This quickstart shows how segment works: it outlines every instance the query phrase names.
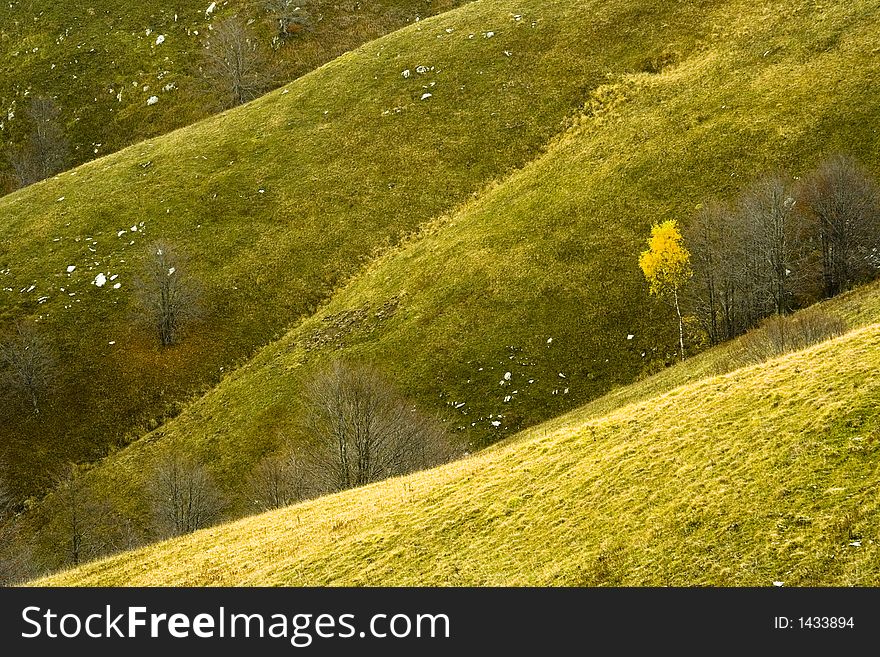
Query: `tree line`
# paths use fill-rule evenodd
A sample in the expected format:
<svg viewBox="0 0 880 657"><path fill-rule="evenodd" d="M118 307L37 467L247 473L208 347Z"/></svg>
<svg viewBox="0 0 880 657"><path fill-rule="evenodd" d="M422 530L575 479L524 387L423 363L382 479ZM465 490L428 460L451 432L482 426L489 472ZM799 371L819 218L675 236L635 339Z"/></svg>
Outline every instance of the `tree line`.
<svg viewBox="0 0 880 657"><path fill-rule="evenodd" d="M296 440L278 435L276 450L265 455L234 488L242 492L249 510L263 511L438 465L453 458L456 453L440 421L414 407L383 374L370 365L336 360L317 372L304 386L297 411ZM94 484L87 467L70 464L59 471L51 495L45 529L53 542L55 565L74 565L111 553L136 547L149 539L172 537L192 532L233 516L233 499L217 482L207 465L181 446L166 446L146 479L142 495L151 515L150 528L140 527L117 511ZM32 556L34 537L23 516L17 514L2 468L0 473L0 583L27 579L41 570Z"/></svg>
<svg viewBox="0 0 880 657"><path fill-rule="evenodd" d="M731 200L711 200L703 204L681 232L674 219L654 226L648 248L639 261L652 293L674 301L684 300L712 345L734 338L773 315L783 316L874 279L880 270L880 195L876 181L854 158L840 153L827 158L800 179L782 171L763 175ZM679 309L680 353L684 356L683 331L685 318Z"/></svg>

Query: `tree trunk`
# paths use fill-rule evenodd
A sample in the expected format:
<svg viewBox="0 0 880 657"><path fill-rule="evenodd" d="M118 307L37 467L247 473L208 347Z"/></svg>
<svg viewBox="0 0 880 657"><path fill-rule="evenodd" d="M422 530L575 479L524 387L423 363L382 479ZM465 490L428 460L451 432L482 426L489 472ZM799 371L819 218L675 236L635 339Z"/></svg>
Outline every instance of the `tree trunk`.
<svg viewBox="0 0 880 657"><path fill-rule="evenodd" d="M677 288L673 289L675 305L679 323L680 353L680 357L683 362L685 358L684 349L683 324L683 319L680 307Z"/></svg>

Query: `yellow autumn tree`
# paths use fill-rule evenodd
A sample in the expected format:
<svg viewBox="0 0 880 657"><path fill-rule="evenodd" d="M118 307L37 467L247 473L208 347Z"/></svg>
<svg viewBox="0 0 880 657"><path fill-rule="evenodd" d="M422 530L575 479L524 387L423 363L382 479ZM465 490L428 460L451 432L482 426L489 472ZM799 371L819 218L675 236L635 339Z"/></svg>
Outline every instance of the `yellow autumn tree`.
<svg viewBox="0 0 880 657"><path fill-rule="evenodd" d="M684 361L684 340L683 319L679 299L679 292L691 277L690 254L682 243L682 236L675 220L669 220L652 226L651 235L647 242L649 248L640 254L639 265L649 284L650 293L672 301L679 320L680 356Z"/></svg>

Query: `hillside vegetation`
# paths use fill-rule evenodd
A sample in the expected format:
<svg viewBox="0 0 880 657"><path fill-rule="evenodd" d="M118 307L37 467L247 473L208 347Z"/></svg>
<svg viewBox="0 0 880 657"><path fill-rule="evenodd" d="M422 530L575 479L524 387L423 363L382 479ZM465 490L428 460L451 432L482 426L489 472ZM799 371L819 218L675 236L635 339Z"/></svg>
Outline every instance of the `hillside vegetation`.
<svg viewBox="0 0 880 657"><path fill-rule="evenodd" d="M265 1L151 0L135 3L15 0L0 6L0 139L0 193L4 193L2 178L13 173L7 156L24 141L31 127L26 117L29 101L36 96L52 97L61 111L59 120L70 144L68 165L77 164L192 123L216 110L217 95L201 74L203 46L217 21L234 15L249 23L254 38L266 55L266 66L272 68L275 86L293 79L362 44L419 19L457 6L456 0L383 0L367 3L308 0L293 14L307 18L305 30L280 41L275 8L290 3ZM146 102L155 95L156 105Z"/></svg>
<svg viewBox="0 0 880 657"><path fill-rule="evenodd" d="M8 322L26 315L37 318L59 354L59 376L39 418L13 398L6 398L0 435L21 494L41 489L57 461L95 459L178 411L181 402L215 383L222 374L306 316L367 259L431 219L451 210L507 171L532 159L570 113L611 73L640 67L646 56L636 35L654 35L659 44L677 38L678 20L665 22L670 8L626 4L593 11L592 6L542 5L523 15L516 4L481 3L419 23L344 56L253 103L152 141L145 142L0 199L0 268L3 287L0 315ZM205 289L202 323L177 347L162 350L153 336L134 325L132 286L148 244L159 237L175 244L190 257L191 270ZM93 284L100 273L116 282L100 288Z"/></svg>
<svg viewBox="0 0 880 657"><path fill-rule="evenodd" d="M128 347L102 350L103 363L116 363L115 380L139 381L127 403L132 406L150 390L172 390L194 372L212 372L274 327L297 320L296 290L316 304L353 266L369 247L421 226L421 230L371 262L293 329L159 429L91 470L90 482L142 536L150 537L150 510L142 492L158 458L173 446L202 461L234 500L233 514L252 511L240 486L253 464L285 438L296 437L300 384L333 356L370 361L386 371L420 405L445 412L463 443L477 448L598 397L675 359L677 333L671 310L648 299L636 260L651 222L688 216L707 196L730 195L764 171L783 166L798 174L832 151L849 151L878 172L876 118L880 116L874 36L880 24L880 9L870 3L787 2L768 7L758 2L515 4L477 2L372 44L243 109L124 154L132 176L158 177L166 170L190 178L200 191L165 197L183 205L198 197L206 203L197 219L153 211L159 234L169 233L192 251L203 276L226 293L219 318L172 352L149 351L130 330ZM217 164L224 154L222 135L245 133L249 118L271 112L286 127L285 109L303 119L286 129L303 130L295 157L306 157L321 177L292 187L266 163L275 146L258 138L225 174L199 169L202 150ZM47 565L61 565L58 509L51 497L32 516L44 528L39 549ZM335 89L343 118L320 130L324 110L316 89ZM533 160L466 201L467 193L511 164ZM282 225L255 222L263 211L280 221L282 200L303 219ZM79 172L97 190L113 176L93 165ZM57 210L65 177L46 185L45 206ZM225 218L211 209L213 189L236 210ZM124 317L118 310L91 304L107 315L101 336ZM390 89L410 99L397 106L381 95ZM121 401L102 394L105 418ZM190 135L217 134L217 140L195 146ZM329 140L348 149L328 162ZM558 122L573 102L581 106L562 127ZM166 207L148 195L132 191L153 209ZM402 76L422 61L436 70ZM210 234L188 225L194 219L214 228ZM83 351L93 348L74 323ZM135 162L153 161L146 174ZM536 158L542 139L550 145Z"/></svg>
<svg viewBox="0 0 880 657"><path fill-rule="evenodd" d="M880 351L880 325L874 324L813 348L720 376L710 377L593 418L570 416L525 432L476 456L435 469L293 506L87 565L38 582L44 585L737 585L741 586L876 585L880 516L878 512L876 455L880 445L880 381L874 376Z"/></svg>

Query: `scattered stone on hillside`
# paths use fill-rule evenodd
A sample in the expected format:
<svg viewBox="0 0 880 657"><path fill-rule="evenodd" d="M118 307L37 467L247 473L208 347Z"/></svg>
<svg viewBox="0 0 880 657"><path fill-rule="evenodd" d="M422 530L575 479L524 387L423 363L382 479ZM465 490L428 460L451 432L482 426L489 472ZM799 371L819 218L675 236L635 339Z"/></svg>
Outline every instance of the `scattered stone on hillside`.
<svg viewBox="0 0 880 657"><path fill-rule="evenodd" d="M103 273L96 274L93 284L97 287L102 287L106 284L107 278Z"/></svg>
<svg viewBox="0 0 880 657"><path fill-rule="evenodd" d="M208 16L212 14L216 8L216 2L212 2L205 12L206 16Z"/></svg>
<svg viewBox="0 0 880 657"><path fill-rule="evenodd" d="M76 265L69 265L66 269L67 273L71 273L75 271L76 269Z"/></svg>
<svg viewBox="0 0 880 657"><path fill-rule="evenodd" d="M495 36L495 32L493 31L489 31L484 34L485 38L489 39L494 37Z"/></svg>
<svg viewBox="0 0 880 657"><path fill-rule="evenodd" d="M426 92L421 96L420 100L424 101L432 97L432 94L428 92Z"/></svg>
<svg viewBox="0 0 880 657"><path fill-rule="evenodd" d="M154 105L159 102L159 98L156 96L152 96L147 100L146 104L149 106Z"/></svg>
<svg viewBox="0 0 880 657"><path fill-rule="evenodd" d="M509 372L505 372L504 376L504 380L507 381L511 380L512 374L512 373L508 371Z"/></svg>
<svg viewBox="0 0 880 657"><path fill-rule="evenodd" d="M411 72L409 69L405 69L401 74L403 78L407 79L410 77L411 73Z"/></svg>
<svg viewBox="0 0 880 657"><path fill-rule="evenodd" d="M160 45L164 43L166 38L164 35L159 35L156 40L155 45Z"/></svg>
<svg viewBox="0 0 880 657"><path fill-rule="evenodd" d="M416 68L416 73L421 74L425 74L428 70L429 69L425 66L421 65Z"/></svg>
<svg viewBox="0 0 880 657"><path fill-rule="evenodd" d="M632 340L635 336L632 334L628 334L627 336L627 340Z"/></svg>
<svg viewBox="0 0 880 657"><path fill-rule="evenodd" d="M491 422L492 426L497 427L501 426L501 422L497 420L495 420Z"/></svg>

